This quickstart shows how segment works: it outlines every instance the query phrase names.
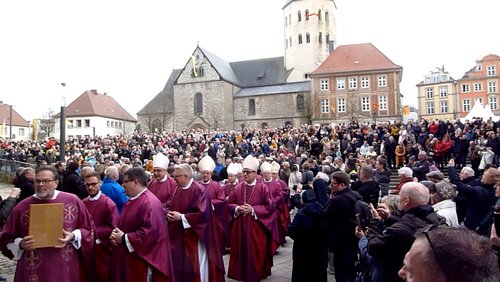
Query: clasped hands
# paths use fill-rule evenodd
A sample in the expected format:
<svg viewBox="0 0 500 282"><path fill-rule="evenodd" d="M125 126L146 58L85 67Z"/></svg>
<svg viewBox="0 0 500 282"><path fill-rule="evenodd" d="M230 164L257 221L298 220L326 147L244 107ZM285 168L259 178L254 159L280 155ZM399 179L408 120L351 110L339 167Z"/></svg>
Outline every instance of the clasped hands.
<svg viewBox="0 0 500 282"><path fill-rule="evenodd" d="M180 221L182 218L182 214L176 211L169 211L166 217L169 222Z"/></svg>
<svg viewBox="0 0 500 282"><path fill-rule="evenodd" d="M247 204L243 204L243 205L238 206L238 211L239 213L244 215L251 214L253 209L251 205Z"/></svg>

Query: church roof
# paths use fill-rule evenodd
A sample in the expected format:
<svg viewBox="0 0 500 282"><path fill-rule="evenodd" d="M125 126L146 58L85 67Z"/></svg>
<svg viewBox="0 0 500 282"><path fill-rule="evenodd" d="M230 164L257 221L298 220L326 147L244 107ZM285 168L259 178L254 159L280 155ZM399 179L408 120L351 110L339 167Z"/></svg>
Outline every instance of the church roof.
<svg viewBox="0 0 500 282"><path fill-rule="evenodd" d="M235 62L230 63L231 66L239 79L241 87L250 87L271 85L282 84L286 83L286 79L287 73L284 64L284 57L275 57L273 58L268 58Z"/></svg>
<svg viewBox="0 0 500 282"><path fill-rule="evenodd" d="M174 69L171 74L163 90L158 93L152 100L137 113L137 115L143 115L159 113L169 113L173 112L173 106L174 84L175 82L182 71L182 69Z"/></svg>
<svg viewBox="0 0 500 282"><path fill-rule="evenodd" d="M304 81L302 82L290 83L278 85L265 86L244 88L235 93L235 97L242 97L263 95L284 94L289 93L306 92L310 92L311 88L310 81Z"/></svg>
<svg viewBox="0 0 500 282"><path fill-rule="evenodd" d="M311 76L315 75L324 74L339 73L358 72L378 70L398 69L402 70L401 66L395 64L373 45L370 43L366 43L362 44L342 45L334 50L329 56L315 71L311 73Z"/></svg>
<svg viewBox="0 0 500 282"><path fill-rule="evenodd" d="M0 103L0 126L2 126L5 120L5 126L10 126L10 105L6 104L4 104L1 100ZM15 126L28 127L29 125L27 120L26 120L20 115L15 111L15 107L13 105L12 112L12 125Z"/></svg>
<svg viewBox="0 0 500 282"><path fill-rule="evenodd" d="M105 93L103 94L98 94L96 90L89 90L91 91L86 91L82 94L66 107L66 116L69 117L92 116L98 116L111 118L120 120L136 122L136 119L130 115L127 111L110 96ZM59 117L60 113L56 115Z"/></svg>
<svg viewBox="0 0 500 282"><path fill-rule="evenodd" d="M236 85L240 85L238 78L231 67L230 63L224 60L204 49L200 48L199 48L204 54L205 56L210 62L222 78L227 81L231 83Z"/></svg>

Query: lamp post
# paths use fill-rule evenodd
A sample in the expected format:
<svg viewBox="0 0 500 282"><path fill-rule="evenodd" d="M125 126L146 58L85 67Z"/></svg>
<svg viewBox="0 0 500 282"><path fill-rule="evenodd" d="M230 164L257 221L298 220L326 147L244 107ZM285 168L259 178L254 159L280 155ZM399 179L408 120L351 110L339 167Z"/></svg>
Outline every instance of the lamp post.
<svg viewBox="0 0 500 282"><path fill-rule="evenodd" d="M14 106L10 105L9 108L10 106L9 115L9 139L13 140L12 139L12 107Z"/></svg>
<svg viewBox="0 0 500 282"><path fill-rule="evenodd" d="M63 97L64 101L64 105L62 107L61 105L60 120L60 151L59 160L64 163L65 161L65 156L66 130L66 121L65 104L66 102L64 96ZM63 88L67 85L64 82L60 84Z"/></svg>

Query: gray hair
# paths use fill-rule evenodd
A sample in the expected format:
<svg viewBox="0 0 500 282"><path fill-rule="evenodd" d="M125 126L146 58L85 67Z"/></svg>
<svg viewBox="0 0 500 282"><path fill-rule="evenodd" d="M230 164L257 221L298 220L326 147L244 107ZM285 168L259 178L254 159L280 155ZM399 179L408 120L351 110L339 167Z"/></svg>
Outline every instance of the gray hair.
<svg viewBox="0 0 500 282"><path fill-rule="evenodd" d="M184 163L176 165L174 167L175 170L178 170L184 174L190 179L193 178L193 171L192 167L188 164Z"/></svg>
<svg viewBox="0 0 500 282"><path fill-rule="evenodd" d="M461 171L461 172L465 174L469 177L471 177L475 175L475 174L474 170L470 167L463 167Z"/></svg>
<svg viewBox="0 0 500 282"><path fill-rule="evenodd" d="M411 168L407 167L403 167L398 170L398 175L403 175L408 178L412 178L413 176L413 170Z"/></svg>

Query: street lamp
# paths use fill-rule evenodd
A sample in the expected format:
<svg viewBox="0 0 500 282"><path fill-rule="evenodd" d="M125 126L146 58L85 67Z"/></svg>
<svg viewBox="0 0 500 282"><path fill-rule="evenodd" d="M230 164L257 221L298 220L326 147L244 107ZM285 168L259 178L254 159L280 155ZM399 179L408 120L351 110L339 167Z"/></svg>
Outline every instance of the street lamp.
<svg viewBox="0 0 500 282"><path fill-rule="evenodd" d="M63 97L64 101L64 105L62 107L61 105L60 120L60 149L59 160L64 163L65 161L65 149L66 137L65 139L66 131L66 118L65 107L66 101L64 95ZM64 88L65 86L66 88L66 83L62 82L60 85Z"/></svg>
<svg viewBox="0 0 500 282"><path fill-rule="evenodd" d="M14 106L10 105L9 108L10 106L9 115L9 139L13 140L12 139L12 107Z"/></svg>

